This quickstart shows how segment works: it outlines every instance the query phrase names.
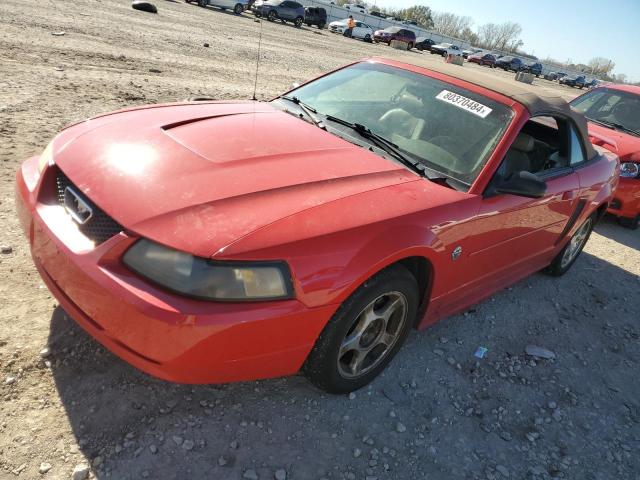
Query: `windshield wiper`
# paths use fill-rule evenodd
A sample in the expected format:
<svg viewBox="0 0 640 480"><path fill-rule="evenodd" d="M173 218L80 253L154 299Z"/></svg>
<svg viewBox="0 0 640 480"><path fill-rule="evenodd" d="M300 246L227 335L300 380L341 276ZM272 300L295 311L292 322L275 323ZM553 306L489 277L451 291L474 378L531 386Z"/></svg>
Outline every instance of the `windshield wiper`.
<svg viewBox="0 0 640 480"><path fill-rule="evenodd" d="M640 131L631 129L619 123L593 119L588 119L595 123L614 129L640 136Z"/></svg>
<svg viewBox="0 0 640 480"><path fill-rule="evenodd" d="M402 163L418 174L425 177L430 178L426 172L426 166L419 162L414 161L399 150L398 145L372 131L366 126L359 123L353 123L330 115L326 115L325 119L348 127L352 129L362 137L370 141L382 150L390 154Z"/></svg>
<svg viewBox="0 0 640 480"><path fill-rule="evenodd" d="M321 120L317 118L314 114L318 113L315 108L301 101L298 97L294 96L289 96L285 95L278 98L280 98L289 101L297 105L312 122L316 126L323 129L326 129ZM302 115L299 116L302 117Z"/></svg>

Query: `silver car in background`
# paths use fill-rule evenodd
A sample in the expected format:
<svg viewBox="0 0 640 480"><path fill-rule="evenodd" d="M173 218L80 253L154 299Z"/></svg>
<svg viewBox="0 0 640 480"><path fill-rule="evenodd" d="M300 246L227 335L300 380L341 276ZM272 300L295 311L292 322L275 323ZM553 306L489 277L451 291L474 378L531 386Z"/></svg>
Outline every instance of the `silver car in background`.
<svg viewBox="0 0 640 480"><path fill-rule="evenodd" d="M248 8L249 0L196 0L199 7L213 6L217 7L223 10L223 11L228 9L233 10L234 13L239 15ZM188 3L190 3L195 0L184 0Z"/></svg>

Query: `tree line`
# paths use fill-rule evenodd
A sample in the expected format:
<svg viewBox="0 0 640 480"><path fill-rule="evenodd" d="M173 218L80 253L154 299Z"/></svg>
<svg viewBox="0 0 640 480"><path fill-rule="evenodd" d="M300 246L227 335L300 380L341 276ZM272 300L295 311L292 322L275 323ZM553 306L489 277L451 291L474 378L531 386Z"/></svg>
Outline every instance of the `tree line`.
<svg viewBox="0 0 640 480"><path fill-rule="evenodd" d="M342 5L356 3L367 6L370 11L377 11L387 16L402 20L414 21L419 26L445 36L457 38L465 41L478 48L516 54L526 57L537 58L521 50L524 44L520 37L522 33L522 26L516 22L490 23L479 25L474 29L473 17L460 15L448 12L433 12L430 7L423 5L417 5L406 8L380 8L366 1L342 0L336 0L335 4ZM544 61L554 63L568 70L575 70L610 81L624 83L627 75L611 73L616 64L612 60L601 57L594 57L586 64L575 64L569 60L564 62L549 58Z"/></svg>

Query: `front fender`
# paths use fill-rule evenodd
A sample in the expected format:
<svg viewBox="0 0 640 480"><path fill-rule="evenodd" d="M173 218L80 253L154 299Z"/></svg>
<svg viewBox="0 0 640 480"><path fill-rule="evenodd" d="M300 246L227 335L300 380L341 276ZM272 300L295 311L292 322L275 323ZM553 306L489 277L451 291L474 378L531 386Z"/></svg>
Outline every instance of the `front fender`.
<svg viewBox="0 0 640 480"><path fill-rule="evenodd" d="M433 282L436 270L435 264L439 263L439 253L445 250L435 233L415 225L407 225L383 231L362 245L359 250L355 252L342 271L335 278L329 294L336 303L341 303L345 300L360 286L368 279L385 268L403 259L411 257L420 257L426 259L431 268L431 282Z"/></svg>

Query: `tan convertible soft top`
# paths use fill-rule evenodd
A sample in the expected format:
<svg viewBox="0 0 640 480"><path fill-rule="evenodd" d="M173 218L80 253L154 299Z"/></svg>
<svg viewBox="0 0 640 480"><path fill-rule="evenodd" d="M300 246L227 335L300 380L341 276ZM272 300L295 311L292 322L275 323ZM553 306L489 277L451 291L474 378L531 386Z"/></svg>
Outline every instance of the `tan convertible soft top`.
<svg viewBox="0 0 640 480"><path fill-rule="evenodd" d="M571 108L567 102L559 94L539 86L498 78L493 74L476 69L467 68L442 62L419 67L453 77L498 93L510 98L524 106L532 116L557 114L571 119L576 125L586 141L585 147L588 160L592 158L598 154L588 139L587 121L583 114Z"/></svg>

